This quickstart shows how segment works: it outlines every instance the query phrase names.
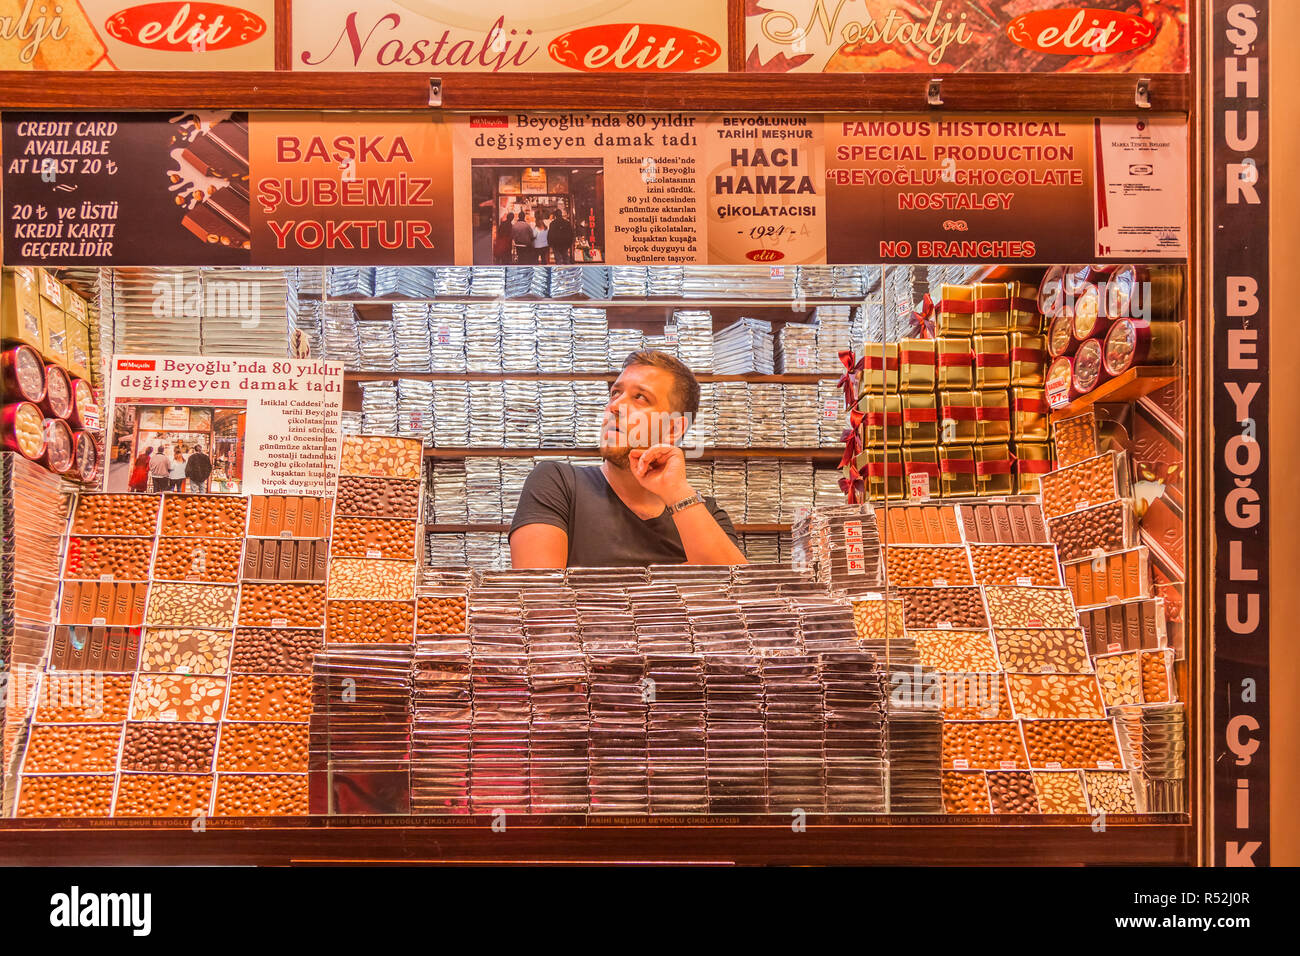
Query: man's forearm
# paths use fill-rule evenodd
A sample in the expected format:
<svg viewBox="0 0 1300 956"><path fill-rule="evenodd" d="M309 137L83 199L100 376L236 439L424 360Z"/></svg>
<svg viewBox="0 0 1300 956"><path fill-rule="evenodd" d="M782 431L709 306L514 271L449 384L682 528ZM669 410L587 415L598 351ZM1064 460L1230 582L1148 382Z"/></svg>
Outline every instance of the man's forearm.
<svg viewBox="0 0 1300 956"><path fill-rule="evenodd" d="M688 564L713 565L727 565L748 564L746 557L735 545L704 504L695 504L676 513L673 518L684 547Z"/></svg>

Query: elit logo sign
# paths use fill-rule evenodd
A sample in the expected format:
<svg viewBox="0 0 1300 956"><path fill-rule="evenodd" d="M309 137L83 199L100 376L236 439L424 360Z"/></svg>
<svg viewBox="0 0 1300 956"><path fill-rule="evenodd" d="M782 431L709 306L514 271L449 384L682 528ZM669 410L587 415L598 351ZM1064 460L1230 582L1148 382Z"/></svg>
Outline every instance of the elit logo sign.
<svg viewBox="0 0 1300 956"><path fill-rule="evenodd" d="M554 61L564 66L584 72L624 72L643 73L686 72L700 69L714 62L721 54L721 45L710 37L689 29L659 24L619 23L594 25L564 33L550 42L547 51Z"/></svg>
<svg viewBox="0 0 1300 956"><path fill-rule="evenodd" d="M57 928L130 928L134 936L141 937L151 935L151 893L83 893L75 884L68 893L56 893L51 898L50 926Z"/></svg>
<svg viewBox="0 0 1300 956"><path fill-rule="evenodd" d="M1151 43L1157 32L1153 23L1137 15L1110 10L1083 7L1035 11L1016 17L1007 25L1007 34L1012 41L1022 47L1039 53L1079 56L1114 54L1133 51Z"/></svg>
<svg viewBox="0 0 1300 956"><path fill-rule="evenodd" d="M122 42L148 49L175 52L215 51L235 48L252 42L267 33L267 25L261 17L235 6L211 2L155 2L129 7L111 15L105 22L105 29L109 35Z"/></svg>

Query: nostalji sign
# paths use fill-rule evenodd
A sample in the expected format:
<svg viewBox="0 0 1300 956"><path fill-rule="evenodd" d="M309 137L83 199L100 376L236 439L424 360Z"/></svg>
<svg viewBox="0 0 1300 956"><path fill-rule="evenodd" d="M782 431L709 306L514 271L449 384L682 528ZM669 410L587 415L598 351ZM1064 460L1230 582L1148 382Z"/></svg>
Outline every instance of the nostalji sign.
<svg viewBox="0 0 1300 956"><path fill-rule="evenodd" d="M544 4L523 0L497 0L482 7L446 0L311 0L294 5L292 69L299 70L336 71L429 71L658 73L726 71L727 4L721 1L670 0L649 4L641 0L565 0Z"/></svg>
<svg viewBox="0 0 1300 956"><path fill-rule="evenodd" d="M745 0L745 71L878 73L883 72L1184 72L1188 70L1188 0L882 0Z"/></svg>
<svg viewBox="0 0 1300 956"><path fill-rule="evenodd" d="M0 0L0 70L35 70L60 71L114 70L187 71L191 70L246 71L274 69L274 0L244 0L234 3L199 0L132 3L128 0L60 0L59 4L34 0Z"/></svg>

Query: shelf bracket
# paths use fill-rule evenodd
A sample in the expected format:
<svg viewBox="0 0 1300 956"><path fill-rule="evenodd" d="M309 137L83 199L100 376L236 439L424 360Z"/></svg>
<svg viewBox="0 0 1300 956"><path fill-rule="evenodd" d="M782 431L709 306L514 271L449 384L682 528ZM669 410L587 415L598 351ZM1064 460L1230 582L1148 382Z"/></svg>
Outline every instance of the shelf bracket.
<svg viewBox="0 0 1300 956"><path fill-rule="evenodd" d="M429 80L429 87L428 106L432 108L441 108L443 104L442 101L442 80L438 77L431 77Z"/></svg>
<svg viewBox="0 0 1300 956"><path fill-rule="evenodd" d="M1144 77L1138 79L1136 83L1135 94L1135 104L1137 108L1147 110L1151 109L1150 92L1150 79Z"/></svg>
<svg viewBox="0 0 1300 956"><path fill-rule="evenodd" d="M931 78L928 82L926 94L926 102L929 107L934 108L943 106L942 89L942 79L938 78Z"/></svg>

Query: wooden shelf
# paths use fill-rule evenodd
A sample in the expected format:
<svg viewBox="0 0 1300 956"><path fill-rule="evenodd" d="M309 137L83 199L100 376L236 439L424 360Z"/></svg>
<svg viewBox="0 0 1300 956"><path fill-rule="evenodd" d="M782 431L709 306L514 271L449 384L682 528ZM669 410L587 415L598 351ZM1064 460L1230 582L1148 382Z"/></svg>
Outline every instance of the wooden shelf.
<svg viewBox="0 0 1300 956"><path fill-rule="evenodd" d="M839 817L809 814L805 831L794 832L787 816L671 817L530 816L512 815L509 828L495 833L486 816L208 819L204 832L193 833L191 820L0 820L0 854L10 865L269 865L380 862L525 862L652 862L659 863L1017 865L1110 864L1190 865L1195 862L1196 833L1184 813L1141 818L1107 814L1105 831L1096 833L1088 818L1019 815L968 817L879 815Z"/></svg>
<svg viewBox="0 0 1300 956"><path fill-rule="evenodd" d="M437 534L472 533L503 533L508 531L511 526L507 523L451 524L430 523L425 525L425 532ZM792 531L792 525L788 523L766 523L746 524L742 523L733 525L738 533L785 533Z"/></svg>
<svg viewBox="0 0 1300 956"><path fill-rule="evenodd" d="M1051 414L1052 420L1057 421L1083 413L1093 405L1134 401L1179 379L1183 371L1177 366L1137 366L1103 383L1088 393L1061 407L1054 409Z"/></svg>
<svg viewBox="0 0 1300 956"><path fill-rule="evenodd" d="M345 371L345 382L392 381L400 379L427 381L480 382L503 381L611 381L619 375L619 369L601 372L545 372L523 371L482 372ZM801 374L749 374L721 375L700 373L695 376L700 383L724 383L733 382L787 384L817 384L823 381L838 380L841 373Z"/></svg>
<svg viewBox="0 0 1300 956"><path fill-rule="evenodd" d="M594 458L599 456L599 448L592 447L553 448L450 447L446 448L426 448L424 454L426 458L441 459L457 459L487 457L505 458L558 457ZM843 454L843 448L718 448L706 448L699 458L690 460L743 459L813 460L817 462L837 463Z"/></svg>
<svg viewBox="0 0 1300 956"><path fill-rule="evenodd" d="M429 75L415 72L168 72L146 71L97 72L5 71L0 72L0 110L105 110L109 105L136 110L210 109L411 110L430 114L458 110L695 110L711 112L737 110L817 112L836 111L930 111L926 95L933 74L761 73L648 75L554 74L443 73L441 109L429 107ZM944 112L988 112L1130 114L1135 110L1136 77L1128 74L971 73L943 74ZM1148 77L1152 112L1188 113L1195 95L1190 74L1152 73Z"/></svg>

